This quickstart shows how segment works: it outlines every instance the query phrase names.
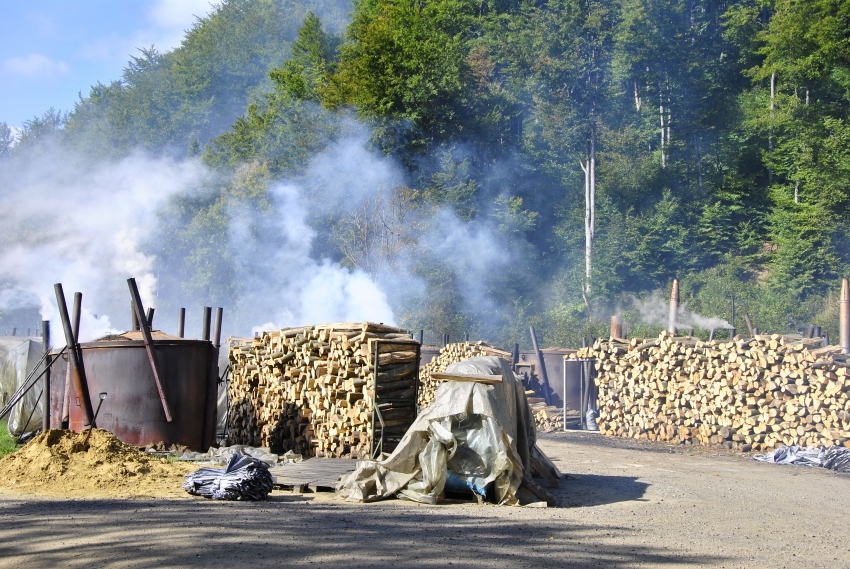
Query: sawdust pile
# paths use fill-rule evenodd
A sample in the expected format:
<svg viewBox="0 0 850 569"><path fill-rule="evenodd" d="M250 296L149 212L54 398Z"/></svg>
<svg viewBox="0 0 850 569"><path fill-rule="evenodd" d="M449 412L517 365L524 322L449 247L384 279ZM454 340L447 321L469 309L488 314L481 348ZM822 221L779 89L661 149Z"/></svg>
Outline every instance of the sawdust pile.
<svg viewBox="0 0 850 569"><path fill-rule="evenodd" d="M164 459L153 457L120 441L109 431L95 428L85 444L85 433L59 430L51 430L38 436L17 452L0 459L0 487L20 492L70 497L109 497L132 496L186 497L181 488L184 476L198 467L183 463L170 463Z"/></svg>

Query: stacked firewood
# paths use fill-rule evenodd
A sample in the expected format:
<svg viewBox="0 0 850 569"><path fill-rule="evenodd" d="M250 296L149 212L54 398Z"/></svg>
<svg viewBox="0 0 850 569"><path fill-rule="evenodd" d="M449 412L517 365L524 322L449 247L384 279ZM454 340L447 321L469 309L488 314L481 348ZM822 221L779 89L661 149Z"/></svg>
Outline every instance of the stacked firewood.
<svg viewBox="0 0 850 569"><path fill-rule="evenodd" d="M290 450L306 456L349 457L358 458L367 456L373 451L373 434L383 432L385 439L400 429L402 434L415 418L415 403L418 345L404 330L373 323L341 323L266 332L241 346L231 346L229 358L232 369L229 387L230 409L228 422L230 443L269 447L272 453L283 453ZM376 349L378 360L378 377L375 373Z"/></svg>
<svg viewBox="0 0 850 569"><path fill-rule="evenodd" d="M474 357L483 356L499 356L511 362L511 354L507 352L494 347L482 341L468 342L450 343L443 347L435 358L420 369L420 387L418 400L420 409L424 409L433 401L435 392L443 380L435 380L430 377L433 372L444 372L449 365Z"/></svg>
<svg viewBox="0 0 850 569"><path fill-rule="evenodd" d="M772 449L781 445L826 446L833 444L850 445L850 363L837 346L817 348L821 340L807 340L798 336L758 335L752 338L737 337L729 342L704 342L694 337L676 337L665 331L657 339L603 340L566 357L596 359L600 432L608 435L693 444L720 444L743 451Z"/></svg>
<svg viewBox="0 0 850 569"><path fill-rule="evenodd" d="M564 428L564 409L556 406L548 406L544 403L531 404L531 400L534 396L528 397L532 409L533 415L538 432L545 432L562 431Z"/></svg>

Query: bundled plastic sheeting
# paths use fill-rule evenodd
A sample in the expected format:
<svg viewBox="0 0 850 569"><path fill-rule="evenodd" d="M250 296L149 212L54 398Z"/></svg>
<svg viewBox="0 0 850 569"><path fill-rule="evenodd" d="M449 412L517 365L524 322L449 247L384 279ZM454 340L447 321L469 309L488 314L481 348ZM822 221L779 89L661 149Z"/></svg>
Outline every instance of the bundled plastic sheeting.
<svg viewBox="0 0 850 569"><path fill-rule="evenodd" d="M262 500L266 498L273 488L273 478L269 472L267 464L257 459L238 455L233 455L226 469L203 468L187 475L184 482L183 489L189 493L206 497L216 500Z"/></svg>
<svg viewBox="0 0 850 569"><path fill-rule="evenodd" d="M757 454L752 457L758 461L771 463L821 467L841 472L850 472L850 449L832 444L829 448L805 448L798 446L783 446L768 454Z"/></svg>
<svg viewBox="0 0 850 569"><path fill-rule="evenodd" d="M337 492L348 500L370 502L394 496L424 503L435 503L445 487L448 473L452 472L452 482L461 484L483 496L490 485L496 502L506 505L518 504L516 494L524 476L531 474L530 455L536 441L535 428L522 384L505 361L497 357L476 357L449 366L444 373L460 375L500 375L504 380L493 385L471 381L446 381L440 385L430 406L421 413L392 454L381 462L359 461L354 472L342 478L337 487Z"/></svg>

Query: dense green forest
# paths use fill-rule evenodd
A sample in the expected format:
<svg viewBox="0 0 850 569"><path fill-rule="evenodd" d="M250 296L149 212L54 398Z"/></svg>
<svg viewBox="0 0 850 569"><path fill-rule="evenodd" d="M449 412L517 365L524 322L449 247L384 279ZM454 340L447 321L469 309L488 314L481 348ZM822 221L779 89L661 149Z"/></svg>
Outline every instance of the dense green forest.
<svg viewBox="0 0 850 569"><path fill-rule="evenodd" d="M114 83L94 86L69 113L52 111L27 123L16 146L5 131L2 157L36 151L49 138L98 157L119 156L137 149L200 160L215 174L203 193L182 200L162 216L168 231L156 254L184 268L163 284L202 292L221 305L245 295L234 267L237 248L228 243L228 211L236 203L273 216L268 185L302 175L311 158L342 137L364 131L371 148L401 165L405 179L358 216L326 209L312 219L320 255L401 289L413 277L425 287L392 297L399 325L457 337L466 332L502 344L527 343L527 326L536 325L547 345L576 345L581 337L606 335L610 313L625 310L631 334L652 333L658 326L639 314L636 300L667 289L677 277L689 310L728 319L734 296L739 330L745 313L761 331L787 332L815 322L837 338L837 289L850 261L850 124L850 0L527 0L359 0L352 6L343 1L224 0L209 17L198 21L175 51L142 50ZM504 254L498 263L478 268L475 299L468 294L467 261L457 262L460 251L440 252L423 236L442 224L491 227ZM307 189L311 201L322 202L321 186ZM358 220L374 229L358 235Z"/></svg>

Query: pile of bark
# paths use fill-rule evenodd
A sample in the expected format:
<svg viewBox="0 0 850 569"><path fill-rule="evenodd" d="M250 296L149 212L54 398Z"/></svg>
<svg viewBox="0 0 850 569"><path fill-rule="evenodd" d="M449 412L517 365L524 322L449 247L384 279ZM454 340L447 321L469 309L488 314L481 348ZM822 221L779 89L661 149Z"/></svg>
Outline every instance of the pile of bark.
<svg viewBox="0 0 850 569"><path fill-rule="evenodd" d="M690 337L679 337L664 331L657 339L602 340L569 356L573 358L596 358L600 432L608 435L693 444L720 444L743 451L772 449L781 445L828 446L832 444L850 446L850 365L837 346L817 348L821 340L808 340L797 336L763 335L726 342L706 342Z"/></svg>
<svg viewBox="0 0 850 569"><path fill-rule="evenodd" d="M412 340L405 330L374 323L339 323L266 332L240 346L230 347L229 358L232 370L229 388L229 443L269 447L272 453L280 454L290 451L307 456L363 458L373 453L373 440L382 434L385 441L398 440L415 418L418 360L418 342ZM378 375L374 374L376 352L378 359Z"/></svg>
<svg viewBox="0 0 850 569"><path fill-rule="evenodd" d="M435 391L443 381L432 379L431 374L435 372L444 372L449 365L474 357L485 356L496 356L511 361L511 354L507 352L494 347L482 341L470 342L449 343L441 349L438 355L430 362L420 369L420 384L418 402L420 409L424 409L433 401Z"/></svg>

